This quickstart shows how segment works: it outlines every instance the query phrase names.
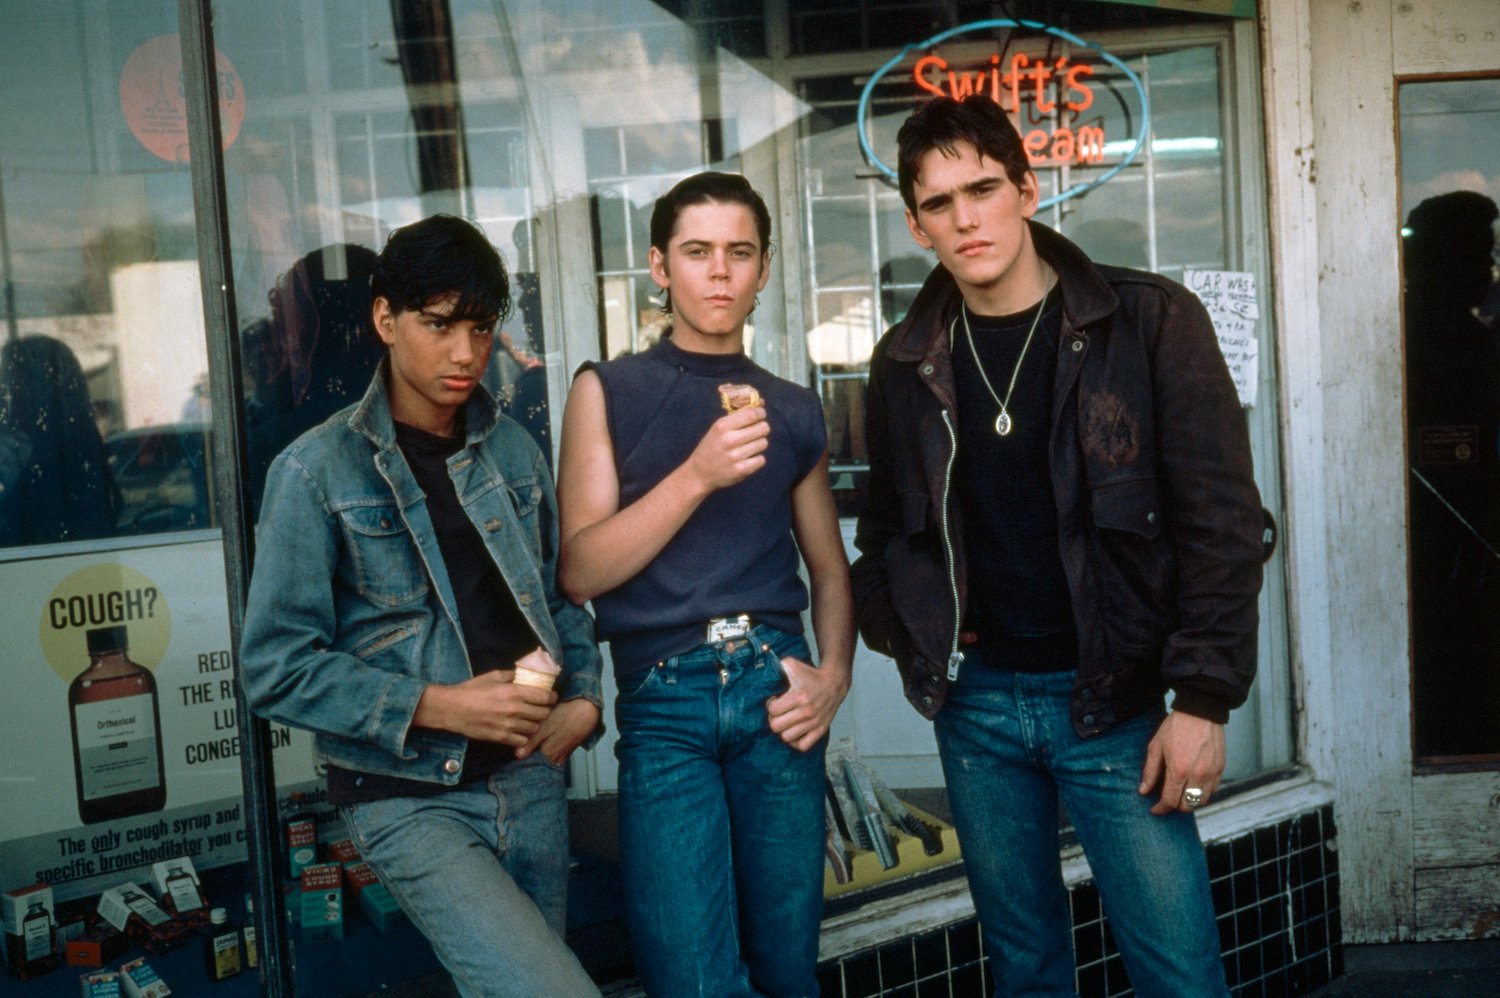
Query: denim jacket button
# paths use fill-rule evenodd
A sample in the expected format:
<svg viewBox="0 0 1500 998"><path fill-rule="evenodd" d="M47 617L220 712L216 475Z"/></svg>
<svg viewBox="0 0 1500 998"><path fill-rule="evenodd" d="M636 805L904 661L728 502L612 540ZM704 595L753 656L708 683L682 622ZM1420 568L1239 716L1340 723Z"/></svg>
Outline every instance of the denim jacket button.
<svg viewBox="0 0 1500 998"><path fill-rule="evenodd" d="M518 598L518 603L523 607L530 606L534 600L534 597L529 593L521 593Z"/></svg>
<svg viewBox="0 0 1500 998"><path fill-rule="evenodd" d="M934 370L934 366L931 364L927 364L922 367L922 374L927 375L931 375Z"/></svg>
<svg viewBox="0 0 1500 998"><path fill-rule="evenodd" d="M382 517L379 522L381 529L389 529L392 525L390 518Z"/></svg>
<svg viewBox="0 0 1500 998"><path fill-rule="evenodd" d="M922 703L924 707L931 707L933 700L931 696L924 696L922 699Z"/></svg>
<svg viewBox="0 0 1500 998"><path fill-rule="evenodd" d="M1091 714L1085 714L1083 718L1083 724L1092 726L1095 722L1095 715Z"/></svg>
<svg viewBox="0 0 1500 998"><path fill-rule="evenodd" d="M1073 352L1080 352L1083 348L1083 340L1074 340L1071 347Z"/></svg>
<svg viewBox="0 0 1500 998"><path fill-rule="evenodd" d="M444 762L443 767L444 771L449 774L456 774L461 770L461 765L457 759L449 759Z"/></svg>

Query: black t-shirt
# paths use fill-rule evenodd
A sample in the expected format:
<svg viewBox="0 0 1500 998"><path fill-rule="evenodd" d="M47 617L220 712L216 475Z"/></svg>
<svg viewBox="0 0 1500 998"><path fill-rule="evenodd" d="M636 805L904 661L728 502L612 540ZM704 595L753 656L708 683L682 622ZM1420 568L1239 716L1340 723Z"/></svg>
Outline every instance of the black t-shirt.
<svg viewBox="0 0 1500 998"><path fill-rule="evenodd" d="M485 547L482 536L461 507L446 462L465 445L461 424L453 438L437 436L398 421L395 425L397 443L423 493L457 606L461 627L474 675L513 666L514 662L541 644ZM426 796L449 789L439 784L349 771L329 766L328 773L330 800L335 804L350 804L401 796ZM460 782L483 778L514 758L513 747L471 739Z"/></svg>
<svg viewBox="0 0 1500 998"><path fill-rule="evenodd" d="M1057 347L1062 313L1060 296L1054 292L1042 303L1019 314L991 317L968 314L970 337L961 317L954 327L951 347L956 388L958 445L954 481L962 519L968 583L968 609L963 628L976 634L981 659L988 665L1010 671L1062 671L1077 666L1077 638L1067 581L1059 551L1056 501L1050 474L1049 451ZM1007 436L997 434L998 398L1004 400L1019 359L1021 364L1007 408L1012 424ZM1046 306L1023 358L1022 349L1041 305ZM975 349L994 394L986 385L975 359Z"/></svg>

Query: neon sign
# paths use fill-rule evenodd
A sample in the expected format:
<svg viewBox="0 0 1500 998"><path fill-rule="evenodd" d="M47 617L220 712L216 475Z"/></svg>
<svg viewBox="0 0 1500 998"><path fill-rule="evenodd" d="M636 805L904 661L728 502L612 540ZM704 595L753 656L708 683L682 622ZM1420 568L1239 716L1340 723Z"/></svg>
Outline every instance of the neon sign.
<svg viewBox="0 0 1500 998"><path fill-rule="evenodd" d="M1103 161L1105 138L1102 126L1078 124L1078 115L1094 104L1095 95L1089 80L1095 72L1093 64L1071 61L1067 55L1053 60L1031 58L1023 53L1014 53L1003 67L998 52L982 68L956 71L945 58L929 51L912 66L912 78L918 89L937 97L961 98L975 94L986 94L1017 117L1026 102L1041 114L1058 116L1052 129L1020 127L1023 142L1033 167L1094 164ZM866 161L894 183L898 175L877 157L868 138L869 106L877 83L914 52L928 50L955 36L996 28L1020 27L1052 34L1077 47L1091 50L1102 60L1120 71L1133 85L1141 106L1140 123L1134 142L1121 161L1096 178L1045 198L1038 207L1046 207L1098 188L1136 160L1149 135L1149 105L1142 81L1125 63L1095 43L1087 42L1061 29L1030 20L988 19L955 27L906 47L871 76L860 95L856 123L860 148Z"/></svg>

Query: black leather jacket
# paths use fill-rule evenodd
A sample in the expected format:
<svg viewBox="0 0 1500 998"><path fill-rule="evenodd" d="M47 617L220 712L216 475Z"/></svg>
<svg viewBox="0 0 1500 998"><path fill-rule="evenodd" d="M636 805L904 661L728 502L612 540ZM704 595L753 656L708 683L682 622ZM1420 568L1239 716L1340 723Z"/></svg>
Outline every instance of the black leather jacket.
<svg viewBox="0 0 1500 998"><path fill-rule="evenodd" d="M1165 688L1175 690L1174 709L1222 722L1246 697L1255 672L1263 519L1252 471L1247 424L1208 317L1198 298L1176 283L1153 274L1093 264L1072 242L1033 221L1031 231L1038 253L1058 273L1064 305L1054 392L1050 463L1057 504L1060 554L1069 585L1079 638L1078 679L1071 698L1071 721L1082 738L1095 735L1140 712L1160 706ZM866 425L871 465L868 503L858 522L853 582L861 632L869 646L896 659L908 699L929 719L940 710L960 653L959 628L967 603L963 526L951 486L956 415L948 325L962 298L952 277L939 265L924 284L907 316L881 339L872 358Z"/></svg>

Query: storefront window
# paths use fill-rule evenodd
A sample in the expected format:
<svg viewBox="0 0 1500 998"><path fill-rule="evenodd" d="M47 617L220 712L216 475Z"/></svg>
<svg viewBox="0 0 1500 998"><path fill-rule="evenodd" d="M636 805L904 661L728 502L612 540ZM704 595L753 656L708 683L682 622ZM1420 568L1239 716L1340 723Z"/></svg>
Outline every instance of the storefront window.
<svg viewBox="0 0 1500 998"><path fill-rule="evenodd" d="M1497 281L1497 200L1500 196L1500 79L1406 82L1399 90L1405 339L1406 413L1415 756L1425 763L1460 763L1500 757L1500 731L1493 721L1500 710L1500 453L1497 449L1497 420L1500 416L1500 285Z"/></svg>
<svg viewBox="0 0 1500 998"><path fill-rule="evenodd" d="M85 18L81 9L12 10L5 16L9 94L5 138L0 146L0 264L5 274L4 354L0 354L0 558L33 547L214 526L207 470L207 361L203 338L189 174L176 154L184 141L179 80L157 72L161 55L176 50L171 5L136 3L114 7L100 19ZM30 52L52 51L43 72Z"/></svg>
<svg viewBox="0 0 1500 998"><path fill-rule="evenodd" d="M213 491L211 386L196 237L201 207L194 202L177 6L164 0L5 6L0 13L0 78L8 98L0 109L0 274L5 282L0 334L0 590L5 591L5 696L0 699L0 892L44 884L57 949L79 934L110 935L100 893L148 895L181 917L158 943L208 918L203 901L244 913L246 845L233 664L218 517ZM292 263L275 255L287 215L278 180L306 170L305 136L285 162L267 163L262 146L241 130L247 105L243 58L220 49L217 70L226 143L251 164L229 193L237 211L259 221L244 279L266 296L268 269ZM313 777L308 737L277 726L270 736L278 759L304 780ZM185 953L174 990L191 992L204 982L201 965ZM100 958L118 966L127 956L126 937L115 935ZM48 983L21 984L6 976L7 986L47 993ZM70 966L48 980L79 986Z"/></svg>
<svg viewBox="0 0 1500 998"><path fill-rule="evenodd" d="M744 172L770 205L775 254L747 346L755 360L823 398L836 498L848 533L865 488L864 391L873 343L906 312L934 261L911 242L898 193L860 153L856 130L861 87L903 45L992 13L993 4L960 2L644 0L584 5L502 0L385 4L275 0L213 5L231 287L238 329L205 329L196 224L221 208L193 200L176 8L169 0L7 6L0 16L0 78L12 98L0 110L0 581L8 597L3 633L19 635L0 712L0 891L47 881L62 921L85 922L100 892L130 880L158 895L153 862L191 858L209 900L244 920L247 856L222 527L214 494L213 439L242 416L252 519L273 457L298 435L363 397L382 352L370 326L368 281L373 260L394 228L439 211L475 219L511 271L513 305L486 375L487 386L552 459L561 403L578 364L647 348L666 326L646 263L653 200L680 178L706 168ZM1191 43L1121 46L1152 101L1153 137L1130 167L1085 197L1057 202L1041 216L1102 259L1166 272L1266 270L1244 250L1255 218L1228 137L1257 133L1254 100L1228 92L1230 41L1215 21L1106 3L1075 3L1071 28L1197 24ZM437 968L413 927L366 910L349 894L339 931L290 926L301 993L368 992ZM931 727L903 702L890 664L864 649L854 692L836 724L891 787L942 797ZM343 827L327 804L307 733L271 727L278 819L288 834L312 831L318 859L339 861ZM1100 162L1042 166L1044 196L1086 184L1120 162L1140 119L1132 88L1117 70L1101 67L1098 103L1089 116L1107 135ZM1285 695L1242 713L1243 773L1290 759ZM867 109L870 143L891 157L896 129L916 98L909 76L889 75ZM125 782L103 783L99 742L78 735L118 706L134 716ZM212 412L207 342L234 341L245 384L239 413ZM572 763L570 793L582 798L615 790L611 736ZM205 983L200 962L179 952L164 959L173 991L192 994ZM1264 490L1278 481L1273 430L1256 452ZM987 58L1003 31L954 43L954 56ZM1271 366L1251 420L1275 420ZM1017 34L1012 50L1061 54L1060 43ZM290 912L302 916L301 883L286 869ZM1285 628L1278 597L1269 597L1268 629ZM608 854L613 827L585 831ZM1286 686L1283 654L1262 670ZM1019 2L1015 16L1039 16L1044 5ZM609 918L582 905L574 919Z"/></svg>

